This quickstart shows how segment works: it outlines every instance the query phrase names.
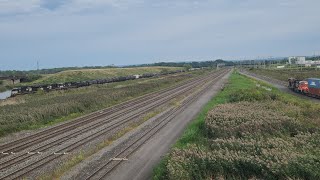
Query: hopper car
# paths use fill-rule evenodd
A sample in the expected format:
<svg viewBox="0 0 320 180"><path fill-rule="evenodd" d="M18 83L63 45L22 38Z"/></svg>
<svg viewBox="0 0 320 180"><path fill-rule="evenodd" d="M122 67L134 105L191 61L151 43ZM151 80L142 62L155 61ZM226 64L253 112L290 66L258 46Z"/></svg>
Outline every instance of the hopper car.
<svg viewBox="0 0 320 180"><path fill-rule="evenodd" d="M64 90L68 89L84 87L97 84L104 84L108 83L125 81L130 80L145 78L157 77L161 75L176 74L174 73L186 72L183 70L175 70L177 71L172 71L161 73L147 73L139 75L120 76L103 79L89 80L86 81L72 82L59 83L49 84L40 85L26 86L14 88L11 91L11 97L18 95L29 94L34 93L40 90L42 91L46 91L46 92L54 90Z"/></svg>

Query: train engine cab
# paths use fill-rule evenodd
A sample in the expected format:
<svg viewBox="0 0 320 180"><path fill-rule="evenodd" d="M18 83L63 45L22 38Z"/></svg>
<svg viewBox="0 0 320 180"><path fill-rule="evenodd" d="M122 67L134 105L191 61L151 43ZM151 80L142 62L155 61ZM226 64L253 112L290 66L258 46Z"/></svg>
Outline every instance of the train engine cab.
<svg viewBox="0 0 320 180"><path fill-rule="evenodd" d="M305 94L309 93L308 81L299 81L298 88L298 92Z"/></svg>
<svg viewBox="0 0 320 180"><path fill-rule="evenodd" d="M294 78L289 78L291 79L288 79L289 84L288 85L289 88L294 91L297 92L304 94L308 94L309 92L308 81L300 80L298 80Z"/></svg>

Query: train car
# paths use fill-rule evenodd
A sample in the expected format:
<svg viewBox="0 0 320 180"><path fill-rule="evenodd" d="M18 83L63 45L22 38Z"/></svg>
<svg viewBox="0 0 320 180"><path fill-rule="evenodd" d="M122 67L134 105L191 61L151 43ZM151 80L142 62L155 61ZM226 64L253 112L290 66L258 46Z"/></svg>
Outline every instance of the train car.
<svg viewBox="0 0 320 180"><path fill-rule="evenodd" d="M308 81L300 80L298 80L294 78L289 78L291 79L288 79L289 84L288 85L289 88L294 91L300 93L304 94L308 94L309 90L308 83Z"/></svg>
<svg viewBox="0 0 320 180"><path fill-rule="evenodd" d="M30 91L35 92L36 92L43 87L39 85L34 85L36 86L31 86L32 90Z"/></svg>
<svg viewBox="0 0 320 180"><path fill-rule="evenodd" d="M119 76L121 77L118 77L118 82L127 80L127 77L123 76Z"/></svg>
<svg viewBox="0 0 320 180"><path fill-rule="evenodd" d="M89 82L85 81L80 81L82 82L77 82L78 86L78 87L82 87L89 86Z"/></svg>
<svg viewBox="0 0 320 180"><path fill-rule="evenodd" d="M173 74L181 72L186 72L183 70L178 70L174 71L158 73L147 73L140 75L136 75L122 76L114 77L103 79L92 80L76 82L57 83L51 84L39 85L29 86L25 86L17 88L13 88L10 95L14 96L20 94L28 94L33 93L39 90L48 91L46 92L53 90L63 90L71 88L77 88L82 87L89 86L93 84L102 84L122 81L131 80L142 78L146 78L157 77L161 75Z"/></svg>
<svg viewBox="0 0 320 180"><path fill-rule="evenodd" d="M13 97L17 95L22 94L22 92L21 87L17 88L13 88L11 91L11 97Z"/></svg>
<svg viewBox="0 0 320 180"><path fill-rule="evenodd" d="M310 95L316 97L320 97L320 79L316 78L308 78L307 80L308 84L309 92Z"/></svg>
<svg viewBox="0 0 320 180"><path fill-rule="evenodd" d="M127 75L126 80L132 80L136 79L136 76L132 75L128 76Z"/></svg>
<svg viewBox="0 0 320 180"><path fill-rule="evenodd" d="M27 86L23 86L22 88L21 86L21 93L24 94L31 93L32 91L32 87Z"/></svg>
<svg viewBox="0 0 320 180"><path fill-rule="evenodd" d="M40 88L40 90L46 91L47 92L51 90L51 86L49 85L42 85Z"/></svg>
<svg viewBox="0 0 320 180"><path fill-rule="evenodd" d="M56 84L52 84L50 85L52 90L61 90L66 89L65 85L62 83L54 83Z"/></svg>
<svg viewBox="0 0 320 180"><path fill-rule="evenodd" d="M141 78L148 78L153 77L157 74L155 73L144 73L146 74L142 74Z"/></svg>

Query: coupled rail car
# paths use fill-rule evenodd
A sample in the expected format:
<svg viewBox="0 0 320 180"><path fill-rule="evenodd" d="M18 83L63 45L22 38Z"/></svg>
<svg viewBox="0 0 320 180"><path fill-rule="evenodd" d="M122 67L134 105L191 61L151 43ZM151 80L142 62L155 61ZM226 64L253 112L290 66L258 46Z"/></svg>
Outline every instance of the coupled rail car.
<svg viewBox="0 0 320 180"><path fill-rule="evenodd" d="M320 79L318 78L309 78L305 80L301 80L293 78L289 78L288 81L288 88L298 93L317 98L320 98Z"/></svg>
<svg viewBox="0 0 320 180"><path fill-rule="evenodd" d="M48 92L50 91L57 90L64 90L74 88L78 88L92 85L97 84L103 84L115 82L119 82L124 81L137 79L144 78L156 77L158 76L172 74L183 72L186 72L183 70L175 70L177 71L172 71L160 73L147 73L139 75L120 76L103 79L90 80L86 81L73 82L57 83L51 84L37 85L29 86L25 86L14 88L11 91L11 97L18 96L16 95L30 94L34 93L40 90Z"/></svg>

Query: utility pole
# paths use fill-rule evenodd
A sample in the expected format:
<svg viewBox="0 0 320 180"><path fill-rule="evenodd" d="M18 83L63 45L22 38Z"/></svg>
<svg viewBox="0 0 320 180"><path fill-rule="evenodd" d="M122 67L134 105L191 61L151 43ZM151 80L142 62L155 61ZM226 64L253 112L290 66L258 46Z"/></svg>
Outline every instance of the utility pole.
<svg viewBox="0 0 320 180"><path fill-rule="evenodd" d="M39 61L37 61L37 70L39 73Z"/></svg>

